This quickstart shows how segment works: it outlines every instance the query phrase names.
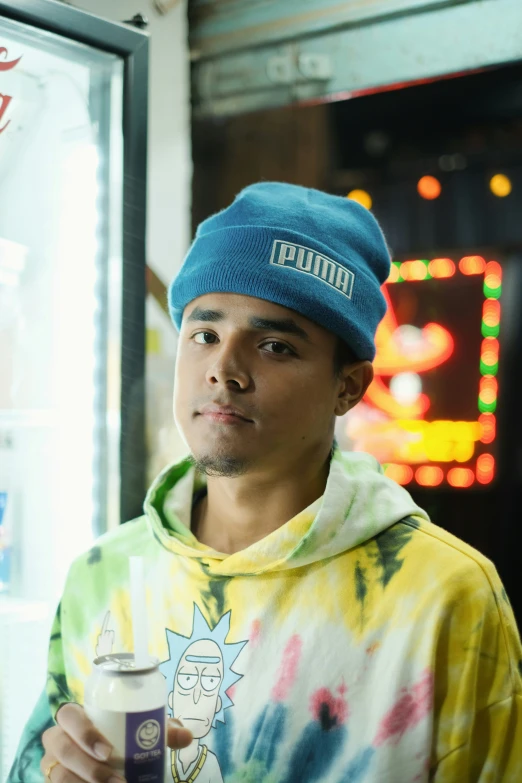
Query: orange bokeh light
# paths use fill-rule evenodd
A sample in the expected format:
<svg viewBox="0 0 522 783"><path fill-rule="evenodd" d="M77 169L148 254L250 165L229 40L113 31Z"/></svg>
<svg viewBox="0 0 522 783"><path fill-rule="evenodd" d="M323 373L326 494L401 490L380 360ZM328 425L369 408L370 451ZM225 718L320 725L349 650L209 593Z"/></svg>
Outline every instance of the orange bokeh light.
<svg viewBox="0 0 522 783"><path fill-rule="evenodd" d="M442 481L444 477L443 471L440 467L431 465L426 465L418 468L415 473L415 478L418 484L425 486L438 486Z"/></svg>
<svg viewBox="0 0 522 783"><path fill-rule="evenodd" d="M391 265L390 272L389 276L386 282L389 283L394 283L398 281L401 275L400 274L400 270L398 266L396 264L392 263ZM493 300L496 301L498 300Z"/></svg>
<svg viewBox="0 0 522 783"><path fill-rule="evenodd" d="M480 384L479 399L487 405L491 404L497 399L498 389L498 383L495 377L491 376L485 376L481 378Z"/></svg>
<svg viewBox="0 0 522 783"><path fill-rule="evenodd" d="M488 288L493 290L499 288L501 285L501 276L494 274L487 274L484 280L484 285Z"/></svg>
<svg viewBox="0 0 522 783"><path fill-rule="evenodd" d="M497 400L497 395L494 391L490 389L486 389L480 393L479 398L485 405L490 405Z"/></svg>
<svg viewBox="0 0 522 783"><path fill-rule="evenodd" d="M494 441L496 436L496 419L494 414L490 413L484 413L479 416L479 422L481 429L480 441L483 443L488 444Z"/></svg>
<svg viewBox="0 0 522 783"><path fill-rule="evenodd" d="M366 392L365 399L377 408L395 418L417 419L423 416L430 406L430 402L426 394L421 393L417 399L410 404L401 404L392 396L389 389L377 374L372 383Z"/></svg>
<svg viewBox="0 0 522 783"><path fill-rule="evenodd" d="M395 481L399 484L404 485L410 483L413 478L413 469L408 465L389 463L385 470L385 475Z"/></svg>
<svg viewBox="0 0 522 783"><path fill-rule="evenodd" d="M428 275L428 266L422 260L415 260L411 261L406 261L401 264L400 271L401 276L406 280L425 280Z"/></svg>
<svg viewBox="0 0 522 783"><path fill-rule="evenodd" d="M497 338L487 337L483 339L481 346L481 356L483 360L486 355L491 357L495 361L491 362L484 362L487 364L494 363L498 361L499 348L499 342Z"/></svg>
<svg viewBox="0 0 522 783"><path fill-rule="evenodd" d="M424 176L418 181L417 188L418 193L421 197L427 200L434 200L440 196L442 189L441 184L438 179L432 176Z"/></svg>
<svg viewBox="0 0 522 783"><path fill-rule="evenodd" d="M484 272L486 268L486 262L484 258L480 256L468 256L461 259L459 263L459 268L462 274L469 275L480 274Z"/></svg>
<svg viewBox="0 0 522 783"><path fill-rule="evenodd" d="M430 275L435 278L448 278L454 275L456 271L455 263L450 258L436 258L429 263L428 270Z"/></svg>
<svg viewBox="0 0 522 783"><path fill-rule="evenodd" d="M465 468L453 468L448 472L447 479L449 484L454 487L465 488L469 487L474 483L475 477L472 470Z"/></svg>
<svg viewBox="0 0 522 783"><path fill-rule="evenodd" d="M476 473L477 481L482 484L486 484L491 482L494 476L495 470L495 458L490 454L485 453L478 457L476 467Z"/></svg>
<svg viewBox="0 0 522 783"><path fill-rule="evenodd" d="M483 308L483 320L487 327L493 327L498 325L500 321L500 305L499 300L490 298L485 300Z"/></svg>
<svg viewBox="0 0 522 783"><path fill-rule="evenodd" d="M387 310L377 330L375 339L377 350L377 354L374 361L375 379L367 393L371 398L375 384L379 380L379 376L392 376L405 370L405 358L403 352L394 339L394 334L399 326L393 309L394 308L385 285L381 289L387 305ZM453 354L454 346L454 340L450 333L443 327L434 323L426 325L422 331L425 338L417 349L409 351L409 360L415 362L415 372L421 373L440 365ZM381 388L381 398L384 394L391 398L389 389ZM375 399L370 400L376 407L380 407L380 403Z"/></svg>

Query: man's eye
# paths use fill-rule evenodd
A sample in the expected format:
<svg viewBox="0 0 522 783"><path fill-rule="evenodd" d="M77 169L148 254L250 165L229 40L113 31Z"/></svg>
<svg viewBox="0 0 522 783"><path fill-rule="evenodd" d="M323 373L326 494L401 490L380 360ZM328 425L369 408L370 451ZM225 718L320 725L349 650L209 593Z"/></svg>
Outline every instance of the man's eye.
<svg viewBox="0 0 522 783"><path fill-rule="evenodd" d="M262 347L268 351L269 353L273 353L283 355L285 354L290 355L294 355L294 353L288 346L281 342L277 341L272 341L265 343Z"/></svg>
<svg viewBox="0 0 522 783"><path fill-rule="evenodd" d="M193 336L193 340L198 344L211 344L217 339L215 335L211 333L207 332L198 332Z"/></svg>

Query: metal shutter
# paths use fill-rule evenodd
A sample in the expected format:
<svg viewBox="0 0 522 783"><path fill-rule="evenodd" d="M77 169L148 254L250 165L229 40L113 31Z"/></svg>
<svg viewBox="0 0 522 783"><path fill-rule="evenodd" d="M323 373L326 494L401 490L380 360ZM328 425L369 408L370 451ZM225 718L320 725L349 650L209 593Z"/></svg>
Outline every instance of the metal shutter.
<svg viewBox="0 0 522 783"><path fill-rule="evenodd" d="M195 116L223 116L292 103L353 97L369 92L502 64L522 58L522 2L517 0L338 0L192 0L189 4L190 40L193 82L192 87Z"/></svg>

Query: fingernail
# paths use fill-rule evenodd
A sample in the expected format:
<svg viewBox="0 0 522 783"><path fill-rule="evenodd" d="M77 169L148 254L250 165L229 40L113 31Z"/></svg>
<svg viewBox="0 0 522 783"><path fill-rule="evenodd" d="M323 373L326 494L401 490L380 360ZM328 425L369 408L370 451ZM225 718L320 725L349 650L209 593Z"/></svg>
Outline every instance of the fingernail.
<svg viewBox="0 0 522 783"><path fill-rule="evenodd" d="M119 776L113 775L108 781L107 783L126 783L126 779Z"/></svg>
<svg viewBox="0 0 522 783"><path fill-rule="evenodd" d="M180 720L174 718L170 718L169 720L169 724L174 726L183 728L183 725Z"/></svg>
<svg viewBox="0 0 522 783"><path fill-rule="evenodd" d="M111 753L112 749L110 745L101 741L95 743L93 750L95 754L100 760L105 761L108 759Z"/></svg>

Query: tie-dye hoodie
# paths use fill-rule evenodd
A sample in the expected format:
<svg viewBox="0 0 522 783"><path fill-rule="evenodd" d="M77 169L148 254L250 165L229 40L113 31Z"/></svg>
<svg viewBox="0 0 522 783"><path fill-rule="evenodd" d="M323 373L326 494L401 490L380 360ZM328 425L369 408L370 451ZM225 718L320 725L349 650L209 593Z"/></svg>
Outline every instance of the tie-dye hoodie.
<svg viewBox="0 0 522 783"><path fill-rule="evenodd" d="M128 556L140 553L145 559L150 629L150 653L159 658L170 696L170 711L197 735L186 754L171 753L172 780L194 783L404 783L433 780L442 783L520 783L522 779L522 652L512 612L493 564L476 551L429 521L405 490L387 478L369 455L335 453L324 495L276 531L244 550L228 556L199 543L189 530L192 498L204 483L187 460L164 471L147 494L144 516L102 537L93 549L73 564L51 636L48 685L26 729L9 783L41 781L38 765L42 754L39 736L64 701L82 702L85 682L96 654L132 650L128 580Z"/></svg>

